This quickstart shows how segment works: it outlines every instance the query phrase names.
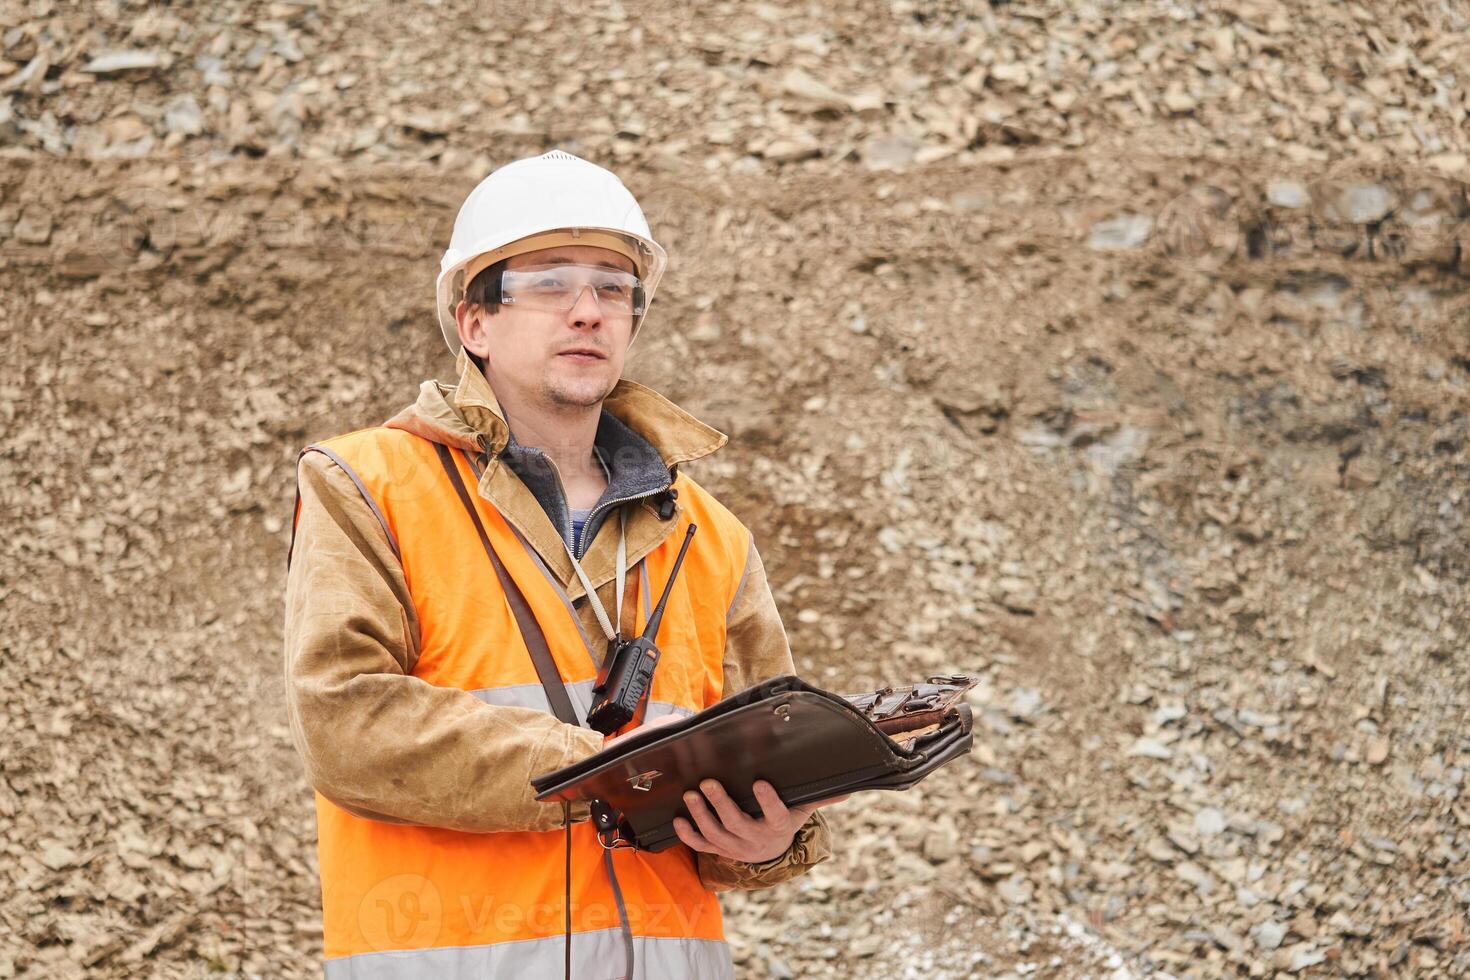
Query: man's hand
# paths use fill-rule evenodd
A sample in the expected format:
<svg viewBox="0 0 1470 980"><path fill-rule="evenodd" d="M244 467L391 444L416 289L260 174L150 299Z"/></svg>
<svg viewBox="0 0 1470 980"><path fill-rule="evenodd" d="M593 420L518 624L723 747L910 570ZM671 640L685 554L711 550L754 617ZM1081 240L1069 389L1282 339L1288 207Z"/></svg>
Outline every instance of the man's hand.
<svg viewBox="0 0 1470 980"><path fill-rule="evenodd" d="M684 794L684 802L694 819L694 826L684 817L675 817L673 826L680 840L694 850L716 854L747 863L761 863L779 857L789 848L796 832L817 808L846 800L850 794L786 808L771 783L758 779L751 789L763 813L759 818L749 816L734 802L716 779L705 779L700 784L703 793L689 791Z"/></svg>

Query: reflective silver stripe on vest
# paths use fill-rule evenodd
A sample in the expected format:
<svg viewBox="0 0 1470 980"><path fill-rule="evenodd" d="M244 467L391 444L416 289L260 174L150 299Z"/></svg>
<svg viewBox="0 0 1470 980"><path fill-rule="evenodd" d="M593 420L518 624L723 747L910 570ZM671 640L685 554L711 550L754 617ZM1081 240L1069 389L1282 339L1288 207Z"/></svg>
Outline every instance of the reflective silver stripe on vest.
<svg viewBox="0 0 1470 980"><path fill-rule="evenodd" d="M655 701L649 703L644 718L645 723L663 715L673 714L685 717L691 716L694 712L684 707L670 703Z"/></svg>
<svg viewBox="0 0 1470 980"><path fill-rule="evenodd" d="M564 936L479 945L364 953L324 961L325 980L513 980L562 977L564 969ZM635 964L632 980L733 980L734 970L727 944L720 940L634 936ZM624 938L620 928L572 933L572 975L580 980L618 980L625 966Z"/></svg>
<svg viewBox="0 0 1470 980"><path fill-rule="evenodd" d="M539 682L534 683L475 690L470 693L488 704L522 707L552 713L544 690ZM594 680L588 679L564 685L577 715L579 724L585 725L587 712L590 708ZM660 701L649 702L644 721L668 714L675 714L686 717L693 714L692 710L679 705Z"/></svg>
<svg viewBox="0 0 1470 980"><path fill-rule="evenodd" d="M487 704L530 708L553 714L544 689L540 683L532 683L476 690L469 692ZM585 727L594 680L588 679L564 685L579 724Z"/></svg>

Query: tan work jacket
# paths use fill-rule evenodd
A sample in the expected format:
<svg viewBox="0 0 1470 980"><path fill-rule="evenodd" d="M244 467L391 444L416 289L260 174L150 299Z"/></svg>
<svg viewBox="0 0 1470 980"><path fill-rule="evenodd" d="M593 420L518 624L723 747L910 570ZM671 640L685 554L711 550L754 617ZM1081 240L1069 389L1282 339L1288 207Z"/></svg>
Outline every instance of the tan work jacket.
<svg viewBox="0 0 1470 980"><path fill-rule="evenodd" d="M602 749L603 737L594 730L562 724L554 716L475 702L474 711L444 710L471 693L416 683L385 700L364 688L413 674L419 629L404 574L375 515L349 474L319 452L303 454L298 469L300 509L286 589L284 664L289 724L311 785L330 801L359 816L474 832L553 829L563 823L560 805L534 802L529 777L571 764ZM509 427L486 378L462 352L456 387L425 380L416 401L386 423L456 449L491 454L478 488L537 553L570 598L588 636L603 635L562 542L544 507L514 472L495 458L509 441ZM744 584L728 619L723 697L772 676L795 672L790 646L759 555L752 541ZM604 402L604 408L649 442L671 468L714 452L728 439L645 386L623 379ZM822 812L814 812L784 855L760 865L700 853L700 877L712 891L763 888L795 877L831 855L830 829ZM607 520L580 561L606 610L613 610L616 521ZM626 503L626 562L633 566L670 532L649 501ZM524 764L467 785L461 778L481 746L491 741L521 744ZM625 593L624 622L633 622L636 589ZM574 820L587 818L585 803L571 811Z"/></svg>

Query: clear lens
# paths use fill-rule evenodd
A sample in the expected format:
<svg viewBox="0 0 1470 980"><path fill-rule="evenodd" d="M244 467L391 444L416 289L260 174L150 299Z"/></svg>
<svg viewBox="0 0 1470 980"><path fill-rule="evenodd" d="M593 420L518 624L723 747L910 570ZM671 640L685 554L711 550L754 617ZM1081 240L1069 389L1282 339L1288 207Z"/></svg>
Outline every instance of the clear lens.
<svg viewBox="0 0 1470 980"><path fill-rule="evenodd" d="M550 312L566 312L573 308L585 290L590 288L605 315L632 316L644 312L644 293L641 282L636 275L619 270L587 265L561 265L542 268L507 270L502 273L501 302L513 306Z"/></svg>

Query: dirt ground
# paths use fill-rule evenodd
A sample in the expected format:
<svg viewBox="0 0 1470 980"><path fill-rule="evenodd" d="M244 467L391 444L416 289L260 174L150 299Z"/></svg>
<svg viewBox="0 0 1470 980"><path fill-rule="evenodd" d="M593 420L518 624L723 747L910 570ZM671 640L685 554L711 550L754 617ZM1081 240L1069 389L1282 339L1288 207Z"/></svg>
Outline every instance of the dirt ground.
<svg viewBox="0 0 1470 980"><path fill-rule="evenodd" d="M1369 977L1470 975L1470 674L1470 187L1470 20L1460 4L867 2L780 8L766 4L428 5L409 18L385 5L239 2L202 8L18 1L0 10L0 651L12 670L0 717L0 977L316 977L321 940L313 810L281 708L281 603L296 451L307 442L383 420L453 366L432 317L433 278L460 200L493 165L560 146L618 171L673 259L628 370L731 438L692 471L756 531L804 676L850 692L952 670L977 673L975 752L911 792L866 794L832 809L838 854L796 883L723 901L740 977Z"/></svg>

